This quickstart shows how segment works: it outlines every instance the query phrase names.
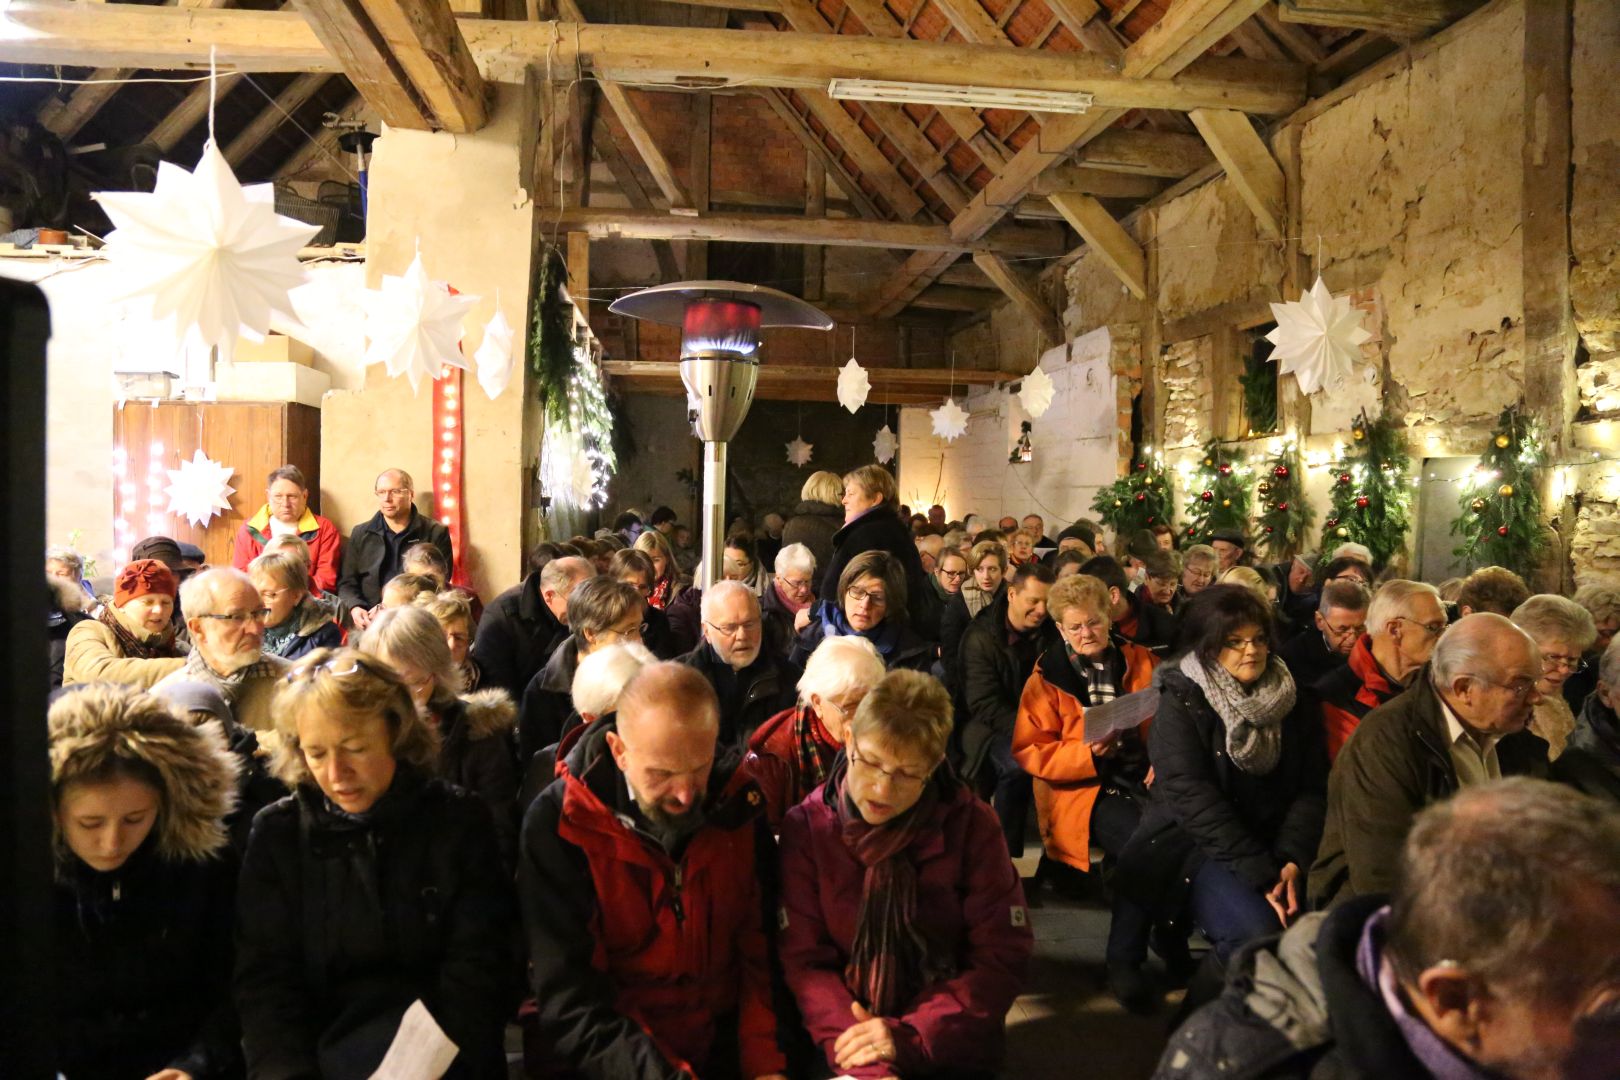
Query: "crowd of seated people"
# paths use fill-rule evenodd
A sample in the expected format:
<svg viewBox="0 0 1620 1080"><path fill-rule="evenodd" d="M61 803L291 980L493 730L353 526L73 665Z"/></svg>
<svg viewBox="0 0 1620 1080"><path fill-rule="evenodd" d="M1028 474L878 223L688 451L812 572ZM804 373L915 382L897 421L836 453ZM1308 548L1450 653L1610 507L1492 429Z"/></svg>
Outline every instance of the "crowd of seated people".
<svg viewBox="0 0 1620 1080"><path fill-rule="evenodd" d="M377 513L346 536L315 512L298 469L278 468L221 567L165 536L142 540L108 581L87 581L77 552L48 552L55 925L51 1034L65 1079L368 1078L423 1013L452 1048L448 1077L737 1078L995 1077L1003 1070L1011 1005L1026 986L1044 892L1106 906L1105 986L1127 1010L1153 1014L1182 992L1157 1077L1615 1078L1620 1070L1620 589L1592 580L1571 595L1539 594L1498 566L1438 586L1404 578L1355 543L1264 565L1236 529L1181 548L1168 527L1116 537L1097 523L903 508L889 471L812 474L795 505L734 522L710 588L693 581L692 533L669 507L620 514L609 529L538 545L521 579L482 605L443 526L418 511L409 474L389 468L376 479Z"/></svg>

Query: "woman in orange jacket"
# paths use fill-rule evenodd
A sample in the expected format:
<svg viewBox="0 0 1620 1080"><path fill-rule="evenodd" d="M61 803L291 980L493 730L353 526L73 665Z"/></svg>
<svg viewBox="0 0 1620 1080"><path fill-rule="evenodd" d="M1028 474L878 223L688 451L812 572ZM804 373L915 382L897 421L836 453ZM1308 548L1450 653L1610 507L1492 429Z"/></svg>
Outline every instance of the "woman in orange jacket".
<svg viewBox="0 0 1620 1080"><path fill-rule="evenodd" d="M1085 739L1085 709L1149 687L1156 659L1147 649L1110 636L1110 599L1106 585L1089 575L1074 575L1056 582L1048 594L1048 611L1062 638L1041 656L1022 693L1013 739L1013 756L1035 781L1035 796L1047 859L1084 873L1091 870L1090 846L1096 842L1111 860L1117 858L1140 818L1149 767L1144 739L1149 722L1093 743ZM1115 895L1106 955L1110 988L1131 1009L1147 1008L1153 1002L1142 969L1146 956L1150 917L1140 906Z"/></svg>

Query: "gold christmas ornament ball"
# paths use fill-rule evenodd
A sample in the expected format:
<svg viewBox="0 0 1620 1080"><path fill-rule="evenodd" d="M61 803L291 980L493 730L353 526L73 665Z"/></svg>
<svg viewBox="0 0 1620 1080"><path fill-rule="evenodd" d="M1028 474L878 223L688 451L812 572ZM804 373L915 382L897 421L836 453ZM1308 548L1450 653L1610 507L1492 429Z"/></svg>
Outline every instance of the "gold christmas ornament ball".
<svg viewBox="0 0 1620 1080"><path fill-rule="evenodd" d="M1120 507L1123 505L1121 500L1116 499L1114 502L1114 507Z"/></svg>
<svg viewBox="0 0 1620 1080"><path fill-rule="evenodd" d="M1364 439L1365 435L1365 430L1360 427L1354 427L1352 431L1353 438L1358 441Z"/></svg>
<svg viewBox="0 0 1620 1080"><path fill-rule="evenodd" d="M1513 496L1514 492L1514 487L1510 484L1503 484L1498 490L1497 494L1501 497L1506 498Z"/></svg>
<svg viewBox="0 0 1620 1080"><path fill-rule="evenodd" d="M1214 463L1212 458L1207 458L1203 460L1206 467L1213 466Z"/></svg>
<svg viewBox="0 0 1620 1080"><path fill-rule="evenodd" d="M1262 481L1258 484L1257 489L1258 493L1263 496L1271 494L1271 485L1267 482Z"/></svg>
<svg viewBox="0 0 1620 1080"><path fill-rule="evenodd" d="M1344 538L1348 537L1348 528L1341 526L1336 529L1335 535L1340 538Z"/></svg>
<svg viewBox="0 0 1620 1080"><path fill-rule="evenodd" d="M1494 438L1494 443L1497 448L1504 449L1510 445L1510 440L1508 436L1504 434L1499 434Z"/></svg>
<svg viewBox="0 0 1620 1080"><path fill-rule="evenodd" d="M1224 499L1222 502L1223 507L1231 507L1231 499Z"/></svg>
<svg viewBox="0 0 1620 1080"><path fill-rule="evenodd" d="M1483 513L1487 506L1486 500L1480 498L1476 498L1470 504L1472 511L1476 513Z"/></svg>

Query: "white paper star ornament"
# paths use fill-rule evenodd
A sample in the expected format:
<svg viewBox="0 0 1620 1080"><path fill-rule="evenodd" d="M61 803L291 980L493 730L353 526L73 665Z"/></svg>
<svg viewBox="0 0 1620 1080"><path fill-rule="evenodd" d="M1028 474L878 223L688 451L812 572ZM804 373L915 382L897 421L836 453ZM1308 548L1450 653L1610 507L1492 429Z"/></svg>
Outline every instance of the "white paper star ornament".
<svg viewBox="0 0 1620 1080"><path fill-rule="evenodd" d="M1054 397L1055 385L1052 379L1038 366L1023 378L1019 393L1020 403L1030 418L1039 418L1048 410Z"/></svg>
<svg viewBox="0 0 1620 1080"><path fill-rule="evenodd" d="M874 440L873 446L875 459L878 463L886 464L893 460L898 448L898 441L894 433L886 423L878 432Z"/></svg>
<svg viewBox="0 0 1620 1080"><path fill-rule="evenodd" d="M364 359L366 365L382 363L391 377L406 376L415 392L421 379L437 380L448 365L465 369L468 365L459 352L463 319L480 298L465 294L452 295L446 284L432 281L424 269L419 249L404 276L384 275L379 290L363 290L360 299L366 318L367 346Z"/></svg>
<svg viewBox="0 0 1620 1080"><path fill-rule="evenodd" d="M839 403L849 412L854 413L866 403L870 390L870 382L867 372L852 356L840 370L837 381L837 395Z"/></svg>
<svg viewBox="0 0 1620 1080"><path fill-rule="evenodd" d="M785 444L788 462L799 467L803 467L809 463L812 457L812 444L806 442L800 437L796 437L792 442Z"/></svg>
<svg viewBox="0 0 1620 1080"><path fill-rule="evenodd" d="M99 192L94 195L115 227L105 242L121 281L114 299L133 299L172 330L177 350L189 342L202 348L217 347L227 361L238 336L261 342L270 328L272 315L295 318L288 293L305 279L296 255L320 229L275 213L272 184L241 186L216 146L209 141L194 172L162 161L153 192Z"/></svg>
<svg viewBox="0 0 1620 1080"><path fill-rule="evenodd" d="M515 366L513 351L514 330L498 307L495 314L484 327L482 343L474 355L478 381L488 397L493 400L499 397L509 385Z"/></svg>
<svg viewBox="0 0 1620 1080"><path fill-rule="evenodd" d="M969 420L969 414L958 405L954 399L948 399L942 406L930 412L933 433L949 442L954 440L964 434Z"/></svg>
<svg viewBox="0 0 1620 1080"><path fill-rule="evenodd" d="M193 525L206 527L216 513L231 509L228 497L236 491L228 482L235 471L231 468L210 460L199 447L191 460L181 460L179 469L165 471L170 479L166 492L169 499L168 512L184 518Z"/></svg>
<svg viewBox="0 0 1620 1080"><path fill-rule="evenodd" d="M1361 313L1353 310L1347 298L1334 298L1319 275L1311 289L1294 302L1270 305L1278 326L1265 338L1275 346L1272 358L1279 361L1281 372L1295 374L1302 391L1309 394L1324 388L1336 389L1344 385L1360 355L1359 346L1372 337L1361 325Z"/></svg>

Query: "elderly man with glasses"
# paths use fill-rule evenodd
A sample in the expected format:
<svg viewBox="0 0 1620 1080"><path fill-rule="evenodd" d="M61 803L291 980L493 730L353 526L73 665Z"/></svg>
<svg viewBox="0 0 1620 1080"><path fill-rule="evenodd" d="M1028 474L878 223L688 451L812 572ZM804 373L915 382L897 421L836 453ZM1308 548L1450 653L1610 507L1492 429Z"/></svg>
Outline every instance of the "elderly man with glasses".
<svg viewBox="0 0 1620 1080"><path fill-rule="evenodd" d="M1366 629L1369 601L1369 591L1356 581L1333 581L1324 586L1314 616L1314 626L1302 628L1277 649L1277 654L1287 665L1298 687L1309 688L1345 664L1352 650Z"/></svg>
<svg viewBox="0 0 1620 1080"><path fill-rule="evenodd" d="M1489 612L1462 617L1441 635L1430 660L1404 692L1367 713L1341 751L1330 774L1326 823L1318 855L1309 875L1309 896L1315 908L1390 889L1394 884L1401 846L1419 810L1470 786L1517 774L1544 778L1548 771L1548 744L1526 729L1542 695L1543 659L1534 639L1507 619Z"/></svg>
<svg viewBox="0 0 1620 1080"><path fill-rule="evenodd" d="M155 692L179 683L198 682L216 688L231 707L236 723L261 732L273 728L271 705L281 678L290 667L287 661L261 651L269 612L248 574L233 568L215 568L196 574L179 587L192 647L185 665L156 684Z"/></svg>
<svg viewBox="0 0 1620 1080"><path fill-rule="evenodd" d="M1427 583L1398 579L1384 583L1366 610L1366 633L1355 639L1346 664L1337 666L1315 684L1314 691L1321 706L1329 758L1335 758L1364 716L1372 709L1396 697L1430 658L1436 642L1449 623L1437 590Z"/></svg>
<svg viewBox="0 0 1620 1080"><path fill-rule="evenodd" d="M720 705L719 742L722 748L745 747L754 731L768 719L795 703L800 669L764 647L763 619L758 599L742 582L722 581L712 586L702 597L701 612L704 641L679 661L698 670L714 688Z"/></svg>
<svg viewBox="0 0 1620 1080"><path fill-rule="evenodd" d="M1568 679L1586 668L1585 654L1597 639L1597 630L1592 616L1584 607L1565 597L1539 593L1527 599L1512 612L1510 619L1535 640L1540 650L1543 663L1543 674L1537 688L1543 699L1534 709L1529 729L1548 743L1550 760L1556 760L1560 756L1575 725L1573 711L1563 695L1563 689Z"/></svg>
<svg viewBox="0 0 1620 1080"><path fill-rule="evenodd" d="M348 541L338 582L339 595L356 629L365 629L380 606L383 587L402 571L403 552L418 542L430 542L444 557L447 565L453 565L453 554L448 530L445 525L418 512L414 504L414 484L408 472L395 468L380 473L374 484L379 510L371 519L355 527Z"/></svg>

